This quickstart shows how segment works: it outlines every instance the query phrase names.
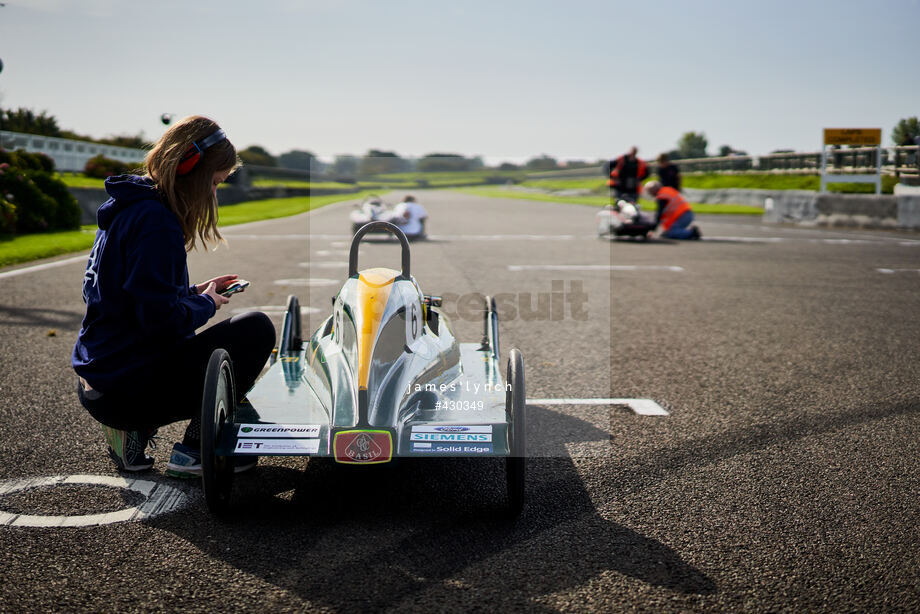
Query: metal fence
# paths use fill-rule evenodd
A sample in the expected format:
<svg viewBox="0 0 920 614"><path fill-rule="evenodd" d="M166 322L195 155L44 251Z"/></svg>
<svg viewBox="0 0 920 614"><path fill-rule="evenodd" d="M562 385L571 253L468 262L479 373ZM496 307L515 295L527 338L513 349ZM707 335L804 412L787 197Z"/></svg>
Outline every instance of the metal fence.
<svg viewBox="0 0 920 614"><path fill-rule="evenodd" d="M802 152L778 153L761 156L730 156L675 160L683 174L728 173L740 173L761 172L781 174L818 174L821 169L821 152ZM903 176L917 178L920 174L920 163L917 145L908 146L876 148L872 147L828 150L828 171L840 174L876 173L879 150L882 157L882 174L898 177ZM590 167L528 174L528 179L595 177L602 176L602 167ZM656 163L650 163L650 173L656 172Z"/></svg>

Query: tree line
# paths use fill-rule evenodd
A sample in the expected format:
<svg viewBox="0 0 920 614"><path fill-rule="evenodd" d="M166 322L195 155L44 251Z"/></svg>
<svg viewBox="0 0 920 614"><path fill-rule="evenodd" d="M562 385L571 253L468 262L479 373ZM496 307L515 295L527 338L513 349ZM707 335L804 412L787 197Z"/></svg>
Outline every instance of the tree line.
<svg viewBox="0 0 920 614"><path fill-rule="evenodd" d="M351 177L406 172L443 172L474 171L486 168L481 156L468 157L453 153L429 153L419 158L403 157L392 151L372 149L362 156L347 154L337 155L331 163L325 163L308 150L296 149L274 156L261 145L251 145L239 151L239 155L244 164L308 171L319 174L328 174L340 177ZM141 132L135 135L113 135L103 138L93 138L60 128L56 118L46 111L36 112L31 109L21 107L17 109L0 109L0 126L4 130L94 142L104 144L143 149L153 147ZM608 160L567 160L563 162L549 155L542 154L531 158L522 164L507 162L495 166L492 170L507 170L545 171L600 166ZM676 148L664 153L673 160L709 157L709 143L704 133L691 131L684 133L677 142ZM893 145L915 145L920 137L920 123L917 116L901 119L892 130L891 138ZM714 156L747 155L747 152L728 145L721 145ZM775 149L769 153L791 152L791 149Z"/></svg>

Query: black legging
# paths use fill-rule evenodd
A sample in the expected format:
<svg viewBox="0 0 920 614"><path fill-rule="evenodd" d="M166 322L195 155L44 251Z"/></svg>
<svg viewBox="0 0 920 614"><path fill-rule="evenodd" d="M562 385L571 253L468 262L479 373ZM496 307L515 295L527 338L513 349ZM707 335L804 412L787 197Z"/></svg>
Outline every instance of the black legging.
<svg viewBox="0 0 920 614"><path fill-rule="evenodd" d="M134 431L149 430L181 420L193 420L186 433L185 442L188 446L197 444L205 373L213 349L222 348L229 353L232 361L237 394L240 399L251 388L266 362L275 344L275 329L269 317L260 312L247 312L223 321L184 341L159 359L151 368L116 390L106 392L94 400L93 393L86 394L78 383L78 393L81 403L98 422L114 428Z"/></svg>

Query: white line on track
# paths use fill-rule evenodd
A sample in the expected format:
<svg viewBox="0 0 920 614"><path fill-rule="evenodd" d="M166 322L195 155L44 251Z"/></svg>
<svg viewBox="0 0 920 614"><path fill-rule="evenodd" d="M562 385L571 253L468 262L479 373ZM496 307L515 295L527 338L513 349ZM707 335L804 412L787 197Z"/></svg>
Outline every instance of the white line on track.
<svg viewBox="0 0 920 614"><path fill-rule="evenodd" d="M525 271L532 270L555 271L639 271L657 270L675 272L684 272L685 268L678 266L656 265L604 265L598 264L590 265L545 265L507 265L508 271Z"/></svg>
<svg viewBox="0 0 920 614"><path fill-rule="evenodd" d="M910 273L920 273L920 269L914 268L876 268L875 270L880 273L885 274L892 274L905 272Z"/></svg>
<svg viewBox="0 0 920 614"><path fill-rule="evenodd" d="M236 314L254 311L260 311L270 315L284 314L287 308L283 305L273 305L269 306L258 306L242 307L231 310L231 313ZM301 306L300 311L302 315L307 316L311 314L320 312L321 310L315 307Z"/></svg>
<svg viewBox="0 0 920 614"><path fill-rule="evenodd" d="M98 485L129 490L142 495L145 500L142 504L112 512L74 516L62 515L39 515L17 514L0 510L0 525L19 527L81 527L101 525L127 521L139 521L176 510L186 505L188 499L184 493L170 486L157 482L96 475L70 475L5 481L0 483L0 497L29 489L53 487L64 485Z"/></svg>
<svg viewBox="0 0 920 614"><path fill-rule="evenodd" d="M349 263L344 261L339 261L337 262L304 262L298 263L298 266L304 268L335 268L348 267Z"/></svg>
<svg viewBox="0 0 920 614"><path fill-rule="evenodd" d="M22 268L0 273L0 278L6 278L58 267L79 262L87 263L89 254L86 254L65 259Z"/></svg>
<svg viewBox="0 0 920 614"><path fill-rule="evenodd" d="M288 286L317 287L335 285L341 283L341 280L321 278L293 278L289 279L282 279L273 281L274 285Z"/></svg>
<svg viewBox="0 0 920 614"><path fill-rule="evenodd" d="M629 407L633 412L639 415L655 415L666 416L670 413L662 407L656 402L650 399L620 398L600 398L588 399L559 398L555 399L527 399L527 405L621 405Z"/></svg>

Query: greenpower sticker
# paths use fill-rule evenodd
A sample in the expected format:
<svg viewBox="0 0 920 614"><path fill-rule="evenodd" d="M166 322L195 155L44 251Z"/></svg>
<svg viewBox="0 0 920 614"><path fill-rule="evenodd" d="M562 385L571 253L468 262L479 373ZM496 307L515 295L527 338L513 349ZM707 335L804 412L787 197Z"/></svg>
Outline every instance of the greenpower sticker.
<svg viewBox="0 0 920 614"><path fill-rule="evenodd" d="M246 437L273 438L302 439L319 438L321 425L293 424L241 424L239 427L237 437L241 438Z"/></svg>

